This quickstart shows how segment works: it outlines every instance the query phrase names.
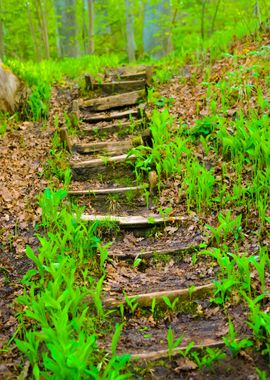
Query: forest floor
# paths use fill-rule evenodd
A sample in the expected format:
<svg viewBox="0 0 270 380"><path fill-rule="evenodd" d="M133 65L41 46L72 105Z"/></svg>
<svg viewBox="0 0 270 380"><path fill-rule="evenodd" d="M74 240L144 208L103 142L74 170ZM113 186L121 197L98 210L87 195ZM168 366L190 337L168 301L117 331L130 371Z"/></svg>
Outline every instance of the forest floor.
<svg viewBox="0 0 270 380"><path fill-rule="evenodd" d="M268 254L270 246L269 235L270 213L268 200L263 223L257 207L238 202L232 197L205 207L208 198L187 202L188 190L182 186L187 179L184 174L193 168L187 165L181 172L166 176L162 175L160 192L149 190L149 202L145 202L145 192L140 192L130 199L112 196L105 201L93 200L89 196L73 197L74 203L84 207L84 215L112 214L122 217L145 216L147 228L121 228L105 233L101 240L105 243L112 242L109 248L109 259L105 265L106 275L103 285L104 304L110 307L122 302L124 292L130 296L144 295L134 299L122 315L116 313L107 318L115 323L125 322L117 349L119 354L129 353L134 357L145 354L145 360L133 367L133 378L157 379L260 379L258 370L265 371L265 378L270 378L267 357L258 350L262 344L269 348L269 340L252 335L252 328L247 323L250 311L239 295L243 289L232 287L230 292L223 294L222 303L217 299L220 294L210 297L208 292L196 290L220 278L220 262L208 253L216 250L238 253L240 257L258 255L262 246ZM72 165L85 160L84 156L73 152L73 158L66 153L62 156L56 152L53 141L57 118L59 124L64 123L64 112L70 112L71 101L78 96L73 83L53 88L49 120L46 125L29 121L20 122L10 119L6 133L0 139L0 236L1 240L0 253L0 379L29 378L30 364L18 351L13 339L23 334L21 322L24 310L15 299L24 292L25 286L21 284L21 279L29 269L34 267L33 262L24 253L27 244L37 253L40 242L37 237L42 212L37 199L46 187L60 188L64 187L57 178L48 174L64 172L69 158ZM259 88L264 99L269 102L269 65L264 65L270 53L261 48L270 46L270 37L264 34L258 42L250 38L232 43L231 55L214 63L208 71L202 66L187 65L179 69L168 83L156 86L149 99L148 109L158 108L162 114L168 108L172 119L170 140L183 128L194 132L187 144L192 156L209 172L217 177L213 198L218 199L221 184L225 185L223 196L234 193L239 179L233 163L218 151L211 150L211 145L216 143L214 139L204 139L213 132L212 125L226 119L226 126L232 135L236 114L241 111L248 120L250 110L257 110L257 119L269 116L269 108L258 105L258 94L249 94L247 85ZM96 174L91 179L77 178L69 185L69 191L80 191L91 188L99 189L137 186L138 182L129 169L115 167L111 170ZM210 350L202 357L168 354L168 332L171 326L174 339L184 336L180 346L183 352L190 342ZM131 135L114 134L90 138L82 136L72 137L76 144L102 141L117 142L130 141ZM250 292L255 296L262 293L261 278L253 267L234 283L251 278ZM222 220L220 215L227 215L230 209L228 224L242 214L242 226L235 224L222 237L214 234ZM231 321L238 336L244 343L232 353L222 340L230 331ZM221 112L216 111L222 104L222 87L216 84L231 82L236 85L231 91L230 104ZM267 315L270 309L269 298L270 277L269 270L264 271L264 293L269 295L263 299L262 311ZM243 186L253 181L251 161L245 160L240 181ZM111 335L102 331L103 321L99 327L99 348L106 351L110 349ZM153 219L161 214L165 225L152 227ZM175 297L172 291L187 290L188 297L184 298L180 293ZM228 356L222 360L214 360L212 356L224 353ZM161 300L154 303L150 293L155 293ZM253 347L244 346L246 338L253 341ZM185 159L190 153L184 150L180 156ZM212 178L208 177L203 186L208 186ZM207 248L208 254L199 254ZM257 71L260 75L248 75ZM210 351L219 347L222 351ZM141 184L149 181L144 177ZM218 113L219 120L212 117ZM101 155L92 155L91 160ZM206 364L201 366L204 356ZM233 80L229 73L235 73ZM86 121L80 127L87 127ZM186 135L179 135L183 141ZM268 171L264 164L262 171Z"/></svg>

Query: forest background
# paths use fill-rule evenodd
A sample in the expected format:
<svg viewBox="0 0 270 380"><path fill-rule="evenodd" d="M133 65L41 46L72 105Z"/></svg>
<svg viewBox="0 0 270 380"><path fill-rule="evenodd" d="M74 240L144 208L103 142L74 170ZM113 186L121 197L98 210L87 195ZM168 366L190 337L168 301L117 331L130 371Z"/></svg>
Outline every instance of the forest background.
<svg viewBox="0 0 270 380"><path fill-rule="evenodd" d="M117 54L121 61L144 60L151 58L160 58L172 52L179 56L186 55L199 49L203 46L211 48L211 54L216 55L224 48L234 35L238 37L252 33L259 25L263 23L269 14L269 0L169 0L58 0L0 0L0 59L6 57L19 60L27 60L40 61L44 59L57 59L67 57L79 57L89 54Z"/></svg>

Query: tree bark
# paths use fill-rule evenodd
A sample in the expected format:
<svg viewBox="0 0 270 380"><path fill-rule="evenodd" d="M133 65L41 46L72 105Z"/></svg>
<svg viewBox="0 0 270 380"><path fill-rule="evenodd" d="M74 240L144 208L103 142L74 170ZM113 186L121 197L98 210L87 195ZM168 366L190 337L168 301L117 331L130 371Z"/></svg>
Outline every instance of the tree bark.
<svg viewBox="0 0 270 380"><path fill-rule="evenodd" d="M134 35L133 18L131 10L131 6L132 4L130 0L125 0L126 8L126 28L127 42L127 46L128 58L129 62L135 61L135 39Z"/></svg>

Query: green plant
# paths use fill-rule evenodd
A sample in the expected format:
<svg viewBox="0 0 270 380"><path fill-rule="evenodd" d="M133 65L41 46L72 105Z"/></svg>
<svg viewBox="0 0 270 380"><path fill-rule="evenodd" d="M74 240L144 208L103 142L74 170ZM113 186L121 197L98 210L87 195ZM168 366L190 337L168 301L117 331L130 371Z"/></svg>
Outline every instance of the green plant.
<svg viewBox="0 0 270 380"><path fill-rule="evenodd" d="M229 319L229 331L227 336L223 338L223 340L225 344L229 349L234 357L236 357L240 351L242 349L247 348L253 346L253 342L250 340L246 338L242 339L241 340L236 338L237 335L234 328L233 324Z"/></svg>
<svg viewBox="0 0 270 380"><path fill-rule="evenodd" d="M259 376L260 380L267 380L267 375L265 371L261 370L258 368L256 368L256 371Z"/></svg>
<svg viewBox="0 0 270 380"><path fill-rule="evenodd" d="M175 310L178 303L179 303L179 299L177 296L172 302L167 296L163 296L162 298L167 307L172 311L174 311Z"/></svg>
<svg viewBox="0 0 270 380"><path fill-rule="evenodd" d="M174 348L175 349L180 345L183 339L183 336L182 336L175 340L173 331L171 327L169 327L167 334L167 338L168 350L169 358L171 359Z"/></svg>
<svg viewBox="0 0 270 380"><path fill-rule="evenodd" d="M192 358L193 358L200 369L201 369L206 366L208 368L210 368L215 361L223 360L226 356L226 354L222 352L219 348L207 348L206 351L205 355L201 357L199 355L196 351L191 354Z"/></svg>
<svg viewBox="0 0 270 380"><path fill-rule="evenodd" d="M236 239L239 237L239 233L241 232L242 226L241 228L242 215L238 215L236 218L232 218L231 214L231 210L228 210L226 214L219 213L218 218L219 223L218 227L215 228L208 225L207 226L207 227L213 235L215 239L219 244L221 240L226 241L228 235L233 233L233 234Z"/></svg>
<svg viewBox="0 0 270 380"><path fill-rule="evenodd" d="M125 301L125 302L133 315L139 304L136 301L138 297L136 296L131 298L129 297L125 294L124 293Z"/></svg>

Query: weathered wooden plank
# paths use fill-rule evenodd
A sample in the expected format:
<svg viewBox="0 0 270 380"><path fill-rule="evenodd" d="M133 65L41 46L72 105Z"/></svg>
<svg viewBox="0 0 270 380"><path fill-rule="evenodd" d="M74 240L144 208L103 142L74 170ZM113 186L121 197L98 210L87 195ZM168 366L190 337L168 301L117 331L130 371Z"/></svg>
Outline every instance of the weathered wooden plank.
<svg viewBox="0 0 270 380"><path fill-rule="evenodd" d="M205 296L211 294L214 287L214 283L209 283L204 285L195 287L191 292L189 288L179 289L175 289L162 291L133 295L125 296L129 299L135 299L136 297L136 302L142 307L146 307L151 306L153 298L157 303L164 302L162 297L166 297L172 300L177 298L181 301L188 299L197 299ZM108 307L115 307L120 305L120 304L125 302L125 297L119 298L108 298L103 301L103 304Z"/></svg>
<svg viewBox="0 0 270 380"><path fill-rule="evenodd" d="M192 244L184 246L184 245L180 247L169 247L161 249L153 249L142 251L138 249L137 251L135 250L132 252L128 252L122 251L118 253L116 252L110 252L110 249L109 251L109 255L116 258L126 259L138 257L145 259L152 258L150 257L157 256L155 257L166 255L170 255L174 256L179 255L186 253L190 253L195 251L200 248L199 247L199 242L196 246L196 244Z"/></svg>
<svg viewBox="0 0 270 380"><path fill-rule="evenodd" d="M146 80L146 84L150 86L152 78L153 72L153 66L146 66L142 65L139 67L122 67L117 69L113 69L105 71L105 78L108 78L112 80L123 80L127 81L142 80Z"/></svg>
<svg viewBox="0 0 270 380"><path fill-rule="evenodd" d="M72 149L72 150L77 152L81 154L98 154L107 153L111 155L116 154L120 154L127 153L132 147L132 141L130 140L121 140L123 141L101 142L97 142L86 144L73 144Z"/></svg>
<svg viewBox="0 0 270 380"><path fill-rule="evenodd" d="M68 195L77 196L85 195L102 196L106 196L112 194L124 194L131 191L137 192L148 188L150 186L147 184L143 184L145 185L135 186L126 187L112 188L93 189L83 190L72 190L68 191Z"/></svg>
<svg viewBox="0 0 270 380"><path fill-rule="evenodd" d="M145 90L135 91L126 93L93 99L85 100L80 101L80 109L86 109L90 111L104 111L116 108L134 105L136 104L145 97Z"/></svg>
<svg viewBox="0 0 270 380"><path fill-rule="evenodd" d="M139 353L135 353L131 354L131 358L130 356L131 361L144 361L149 362L147 361L152 361L179 356L179 357L183 357L181 352L185 352L189 346L187 345L179 345L178 347L170 351L170 353L168 349L166 349L155 351L151 351ZM209 342L209 339L206 341L202 340L199 344L193 345L193 347L189 351L191 352L204 350L208 348L220 348L225 347L225 345L224 341L219 339L215 341L214 338L212 342ZM235 340L239 341L244 338L239 339L241 338Z"/></svg>
<svg viewBox="0 0 270 380"><path fill-rule="evenodd" d="M81 217L82 220L91 222L94 221L109 221L117 223L120 227L127 228L142 228L169 223L184 221L186 219L183 217L166 217L164 218L157 215L141 216L140 215L136 216L122 216L100 215L95 215L83 214Z"/></svg>
<svg viewBox="0 0 270 380"><path fill-rule="evenodd" d="M145 88L146 84L146 79L133 80L129 81L116 81L99 83L95 81L91 75L85 75L86 88L87 90L96 91L99 93L110 95L117 93L119 94L121 93L125 93L131 91L141 90Z"/></svg>
<svg viewBox="0 0 270 380"><path fill-rule="evenodd" d="M142 125L142 120L135 120L133 121L126 121L122 122L118 121L117 123L107 124L109 125L94 126L90 125L90 126L79 128L87 135L94 135L108 133L118 133L118 132L127 130L128 131L131 126L135 126L134 127Z"/></svg>
<svg viewBox="0 0 270 380"><path fill-rule="evenodd" d="M137 107L139 108L134 108L122 111L117 111L106 113L88 114L90 113L81 113L80 115L83 121L93 124L93 123L106 122L114 120L117 120L132 117L140 117L143 112L144 112L143 107Z"/></svg>
<svg viewBox="0 0 270 380"><path fill-rule="evenodd" d="M134 161L136 157L132 156L127 157L127 153L122 155L109 157L105 157L102 159L95 159L84 161L75 162L71 162L71 166L72 174L74 179L83 180L89 178L94 175L98 173L102 173L115 174L115 172L113 169L116 164L117 166L117 170L121 171L120 170L125 168L129 169L127 165L128 161Z"/></svg>

